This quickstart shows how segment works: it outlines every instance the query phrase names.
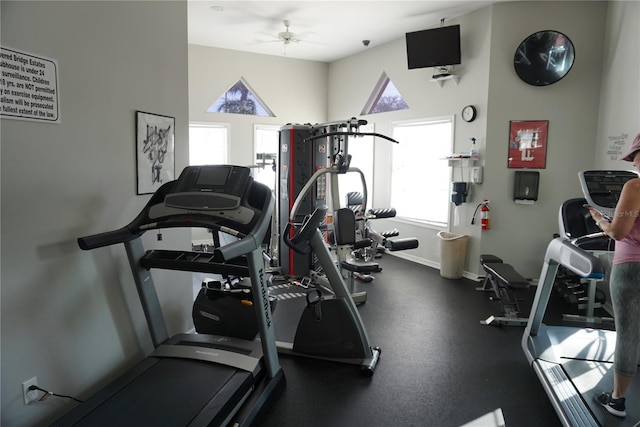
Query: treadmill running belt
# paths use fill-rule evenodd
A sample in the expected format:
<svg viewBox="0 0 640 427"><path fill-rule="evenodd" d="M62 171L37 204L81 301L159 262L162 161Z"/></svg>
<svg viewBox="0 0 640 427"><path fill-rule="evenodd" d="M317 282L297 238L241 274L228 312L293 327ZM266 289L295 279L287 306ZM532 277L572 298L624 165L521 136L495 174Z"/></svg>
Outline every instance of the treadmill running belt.
<svg viewBox="0 0 640 427"><path fill-rule="evenodd" d="M84 425L93 427L134 426L186 426L203 410L208 413L211 425L220 425L245 394L250 390L253 383L253 374L222 365L198 361L168 358L152 363L153 357L148 357L140 365L151 365L139 373L140 364L111 384L118 390L104 389L107 395L100 393L84 403L88 411L74 411L73 413L81 412L87 416L78 414L80 419L70 420L63 416L56 425ZM210 403L214 397L216 402Z"/></svg>

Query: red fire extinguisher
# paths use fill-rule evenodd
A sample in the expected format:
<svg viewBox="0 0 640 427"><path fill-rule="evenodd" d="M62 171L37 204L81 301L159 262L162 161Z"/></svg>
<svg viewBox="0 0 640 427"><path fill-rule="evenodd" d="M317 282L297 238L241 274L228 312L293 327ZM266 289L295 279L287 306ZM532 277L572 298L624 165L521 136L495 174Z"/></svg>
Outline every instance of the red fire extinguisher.
<svg viewBox="0 0 640 427"><path fill-rule="evenodd" d="M489 230L490 228L490 218L489 214L490 210L488 205L489 201L485 200L481 205L481 229L484 230Z"/></svg>

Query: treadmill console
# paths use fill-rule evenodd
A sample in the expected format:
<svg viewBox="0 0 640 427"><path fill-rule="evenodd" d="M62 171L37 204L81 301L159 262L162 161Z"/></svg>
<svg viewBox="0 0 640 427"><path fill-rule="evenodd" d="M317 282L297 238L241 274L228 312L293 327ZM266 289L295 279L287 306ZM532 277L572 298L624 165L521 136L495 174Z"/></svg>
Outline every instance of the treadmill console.
<svg viewBox="0 0 640 427"><path fill-rule="evenodd" d="M239 207L247 187L251 181L249 168L229 165L209 165L207 166L190 166L185 168L177 180L173 191L165 196L164 202L166 206L180 209L199 210L224 210L235 209Z"/></svg>
<svg viewBox="0 0 640 427"><path fill-rule="evenodd" d="M629 180L638 177L637 173L629 171L599 170L592 170L588 171L579 171L579 180L587 203L595 209L601 212L604 217L611 221L624 184Z"/></svg>

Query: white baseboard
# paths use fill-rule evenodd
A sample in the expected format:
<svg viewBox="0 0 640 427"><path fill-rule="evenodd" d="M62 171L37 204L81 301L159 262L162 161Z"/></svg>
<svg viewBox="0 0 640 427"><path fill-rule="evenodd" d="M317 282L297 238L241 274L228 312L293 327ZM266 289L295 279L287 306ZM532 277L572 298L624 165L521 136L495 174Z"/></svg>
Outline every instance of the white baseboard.
<svg viewBox="0 0 640 427"><path fill-rule="evenodd" d="M422 258L407 253L397 252L384 252L386 254L394 256L436 269L440 271L440 263L439 263ZM476 281L480 281L481 276L465 271L463 273L463 277L472 280Z"/></svg>

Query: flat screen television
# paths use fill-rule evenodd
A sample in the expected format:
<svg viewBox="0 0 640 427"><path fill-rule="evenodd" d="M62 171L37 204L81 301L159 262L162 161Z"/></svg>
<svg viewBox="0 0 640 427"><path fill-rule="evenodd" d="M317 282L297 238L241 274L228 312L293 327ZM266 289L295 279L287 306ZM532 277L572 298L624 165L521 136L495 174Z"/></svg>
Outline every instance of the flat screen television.
<svg viewBox="0 0 640 427"><path fill-rule="evenodd" d="M438 28L406 33L406 41L408 68L412 69L453 65L461 63L460 34L460 25L453 25Z"/></svg>

